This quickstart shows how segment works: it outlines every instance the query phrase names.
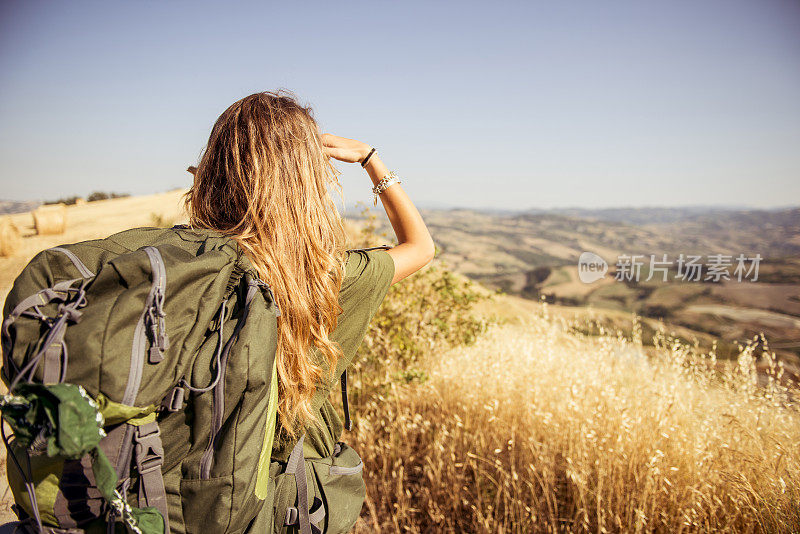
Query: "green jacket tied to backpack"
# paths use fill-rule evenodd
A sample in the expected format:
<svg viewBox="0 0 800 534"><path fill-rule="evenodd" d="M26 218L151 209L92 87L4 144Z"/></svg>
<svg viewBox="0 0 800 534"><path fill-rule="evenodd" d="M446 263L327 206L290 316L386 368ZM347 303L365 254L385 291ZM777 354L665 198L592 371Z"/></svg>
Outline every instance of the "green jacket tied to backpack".
<svg viewBox="0 0 800 534"><path fill-rule="evenodd" d="M217 232L176 227L172 229L136 228L102 239L47 249L36 256L20 274L6 300L2 325L3 379L10 391L0 402L3 417L14 433L5 437L8 453L8 476L21 531L62 533L139 532L145 533L254 532L347 532L355 523L365 496L361 461L355 451L338 441L342 426L325 395L330 388L320 387L317 406L320 422L294 443L276 438L278 389L275 362L279 311L270 287L264 283L235 241ZM336 371L342 380L369 321L386 292L393 273L384 251L350 253L341 297L351 296L353 312L341 324L343 357ZM368 285L373 297L364 298Z"/></svg>

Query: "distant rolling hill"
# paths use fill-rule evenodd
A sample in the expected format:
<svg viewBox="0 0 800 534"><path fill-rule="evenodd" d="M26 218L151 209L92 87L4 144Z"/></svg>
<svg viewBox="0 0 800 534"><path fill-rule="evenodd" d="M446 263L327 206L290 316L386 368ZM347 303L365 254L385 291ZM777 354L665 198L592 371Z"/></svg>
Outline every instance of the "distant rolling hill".
<svg viewBox="0 0 800 534"><path fill-rule="evenodd" d="M33 210L42 203L39 201L18 201L0 200L0 215L21 213Z"/></svg>
<svg viewBox="0 0 800 534"><path fill-rule="evenodd" d="M488 286L532 299L545 298L555 303L635 312L712 335L731 342L744 341L763 331L784 354L800 355L800 209L762 210L687 208L645 209L623 208L604 210L536 210L524 212L492 212L464 209L424 210L423 215L439 248L439 258L457 271ZM674 279L677 267L673 263L666 283L656 277L647 283L648 266L639 281L615 281L614 276L616 259L622 254L661 257L665 253L672 262L680 255L700 255L761 256L758 281L683 282ZM609 263L609 275L594 284L584 284L578 279L577 261L583 251L595 252Z"/></svg>

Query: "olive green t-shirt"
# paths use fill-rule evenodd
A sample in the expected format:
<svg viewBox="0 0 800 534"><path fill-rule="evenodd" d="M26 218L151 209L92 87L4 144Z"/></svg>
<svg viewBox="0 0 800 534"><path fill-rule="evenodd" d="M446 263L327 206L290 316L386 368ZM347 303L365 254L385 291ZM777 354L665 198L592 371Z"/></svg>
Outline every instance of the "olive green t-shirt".
<svg viewBox="0 0 800 534"><path fill-rule="evenodd" d="M332 388L338 388L341 375L352 363L357 349L366 333L370 321L376 313L390 286L394 273L394 261L385 249L348 251L343 280L338 300L342 310L339 316L337 325L329 338L341 346L342 354L337 363L335 377L331 382L319 386L312 402L312 410L318 419L319 425L308 425L304 443L304 450L307 457L327 457L331 456L343 430L343 424L336 410L329 399ZM272 456L273 460L286 461L296 440L279 439L277 435Z"/></svg>

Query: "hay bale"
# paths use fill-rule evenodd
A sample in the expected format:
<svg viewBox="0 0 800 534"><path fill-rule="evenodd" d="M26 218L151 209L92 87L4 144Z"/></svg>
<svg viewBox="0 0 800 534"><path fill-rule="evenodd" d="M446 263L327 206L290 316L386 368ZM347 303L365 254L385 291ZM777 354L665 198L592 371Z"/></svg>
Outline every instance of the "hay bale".
<svg viewBox="0 0 800 534"><path fill-rule="evenodd" d="M75 205L77 206L81 206L86 204L87 203L86 199L82 198L83 197L79 197L75 199Z"/></svg>
<svg viewBox="0 0 800 534"><path fill-rule="evenodd" d="M16 254L20 247L22 240L20 232L17 227L9 217L2 217L0 220L0 256L6 257L10 257Z"/></svg>
<svg viewBox="0 0 800 534"><path fill-rule="evenodd" d="M66 206L63 204L42 206L33 211L34 224L37 235L50 235L63 234L66 228Z"/></svg>

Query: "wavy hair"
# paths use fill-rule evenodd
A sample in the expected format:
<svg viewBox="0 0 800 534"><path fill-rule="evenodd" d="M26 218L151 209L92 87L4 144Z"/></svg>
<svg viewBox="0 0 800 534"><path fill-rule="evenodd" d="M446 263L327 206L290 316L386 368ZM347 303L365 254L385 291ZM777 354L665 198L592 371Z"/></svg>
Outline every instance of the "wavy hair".
<svg viewBox="0 0 800 534"><path fill-rule="evenodd" d="M311 402L318 385L335 366L342 349L329 337L336 325L339 312L338 297L344 273L345 233L343 223L328 189L332 186L342 195L337 170L323 151L319 130L311 109L300 105L291 92L280 90L253 94L234 103L217 119L195 172L193 186L186 194L185 203L191 226L217 230L236 239L256 268L261 278L272 287L282 313L278 320L277 372L279 383L279 416L282 428L290 435L295 436L312 418ZM316 361L312 354L313 347L323 355L323 361Z"/></svg>

